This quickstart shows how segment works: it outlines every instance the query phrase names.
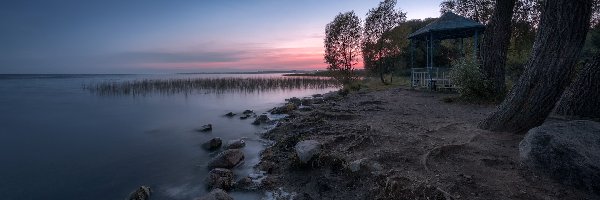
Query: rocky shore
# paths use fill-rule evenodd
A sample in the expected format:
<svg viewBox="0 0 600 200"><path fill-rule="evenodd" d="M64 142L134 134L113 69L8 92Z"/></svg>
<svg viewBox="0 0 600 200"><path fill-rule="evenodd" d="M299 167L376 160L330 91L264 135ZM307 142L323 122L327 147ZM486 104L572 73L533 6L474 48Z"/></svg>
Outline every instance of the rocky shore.
<svg viewBox="0 0 600 200"><path fill-rule="evenodd" d="M260 163L255 167L268 175L261 182L261 188L270 191L273 199L594 199L599 197L587 191L560 184L554 180L525 169L519 159L519 143L525 136L508 133L490 132L476 128L477 123L494 109L494 105L480 105L453 101L453 94L433 93L402 88L395 88L378 91L360 91L341 96L334 93L305 99L291 98L284 106L273 109L273 113L287 113L288 117L280 121L276 127L264 134L264 138L274 141L274 145L262 151Z"/></svg>

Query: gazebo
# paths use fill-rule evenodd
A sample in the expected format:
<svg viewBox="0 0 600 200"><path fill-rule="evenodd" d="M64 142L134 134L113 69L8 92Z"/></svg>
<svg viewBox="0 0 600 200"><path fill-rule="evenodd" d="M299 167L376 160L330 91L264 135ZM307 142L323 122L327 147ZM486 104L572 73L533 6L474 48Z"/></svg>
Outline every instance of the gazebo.
<svg viewBox="0 0 600 200"><path fill-rule="evenodd" d="M438 67L434 67L433 57L435 52L434 45L436 41L451 39L461 39L460 44L461 52L464 52L463 47L463 38L473 37L474 50L473 55L474 59L477 59L477 52L479 35L484 33L485 25L472 20L458 15L451 12L447 12L431 23L409 35L411 43L411 87L427 87L434 90L440 88L454 88L448 77L446 72L442 71ZM426 42L426 67L414 67L414 44L419 41Z"/></svg>

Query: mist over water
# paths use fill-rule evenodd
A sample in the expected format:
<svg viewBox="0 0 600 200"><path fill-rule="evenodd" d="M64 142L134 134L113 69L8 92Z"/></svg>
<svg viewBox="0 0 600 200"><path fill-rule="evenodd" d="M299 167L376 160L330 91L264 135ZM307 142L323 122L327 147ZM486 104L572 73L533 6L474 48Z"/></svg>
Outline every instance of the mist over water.
<svg viewBox="0 0 600 200"><path fill-rule="evenodd" d="M243 78L262 77L280 77L281 74L220 75L197 74L193 75L0 75L0 146L0 181L0 195L2 199L123 199L139 186L148 184L154 191L152 199L190 199L207 193L204 183L208 170L205 163L215 154L203 150L200 145L213 137L220 137L225 141L246 137L247 145L243 150L246 156L245 165L235 171L238 177L253 172L252 166L258 162L259 154L266 144L258 137L267 127L250 125L253 119L244 120L222 117L227 112L241 112L249 108L259 114L283 103L284 99L295 96L300 97L331 91L336 88L298 89L284 89L255 92L192 93L163 95L155 94L141 96L119 95L102 96L83 89L83 85L108 81L131 81L147 79L165 79L214 77L239 77ZM233 198L257 199L263 194L232 192ZM198 128L207 123L213 124L213 131L209 133L196 132Z"/></svg>

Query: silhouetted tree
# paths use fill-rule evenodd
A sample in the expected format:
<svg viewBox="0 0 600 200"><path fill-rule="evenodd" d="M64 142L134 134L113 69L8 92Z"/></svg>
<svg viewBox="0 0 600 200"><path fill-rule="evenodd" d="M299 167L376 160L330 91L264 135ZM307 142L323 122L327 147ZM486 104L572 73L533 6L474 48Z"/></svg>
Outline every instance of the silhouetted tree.
<svg viewBox="0 0 600 200"><path fill-rule="evenodd" d="M365 68L366 69L372 72L379 73L381 81L385 84L384 75L386 72L382 58L386 57L394 53L392 49L388 49L389 45L385 44L390 42L383 37L384 33L391 31L395 27L406 20L406 14L400 10L395 10L396 0L385 0L379 3L378 7L369 10L365 23L363 35L362 51Z"/></svg>
<svg viewBox="0 0 600 200"><path fill-rule="evenodd" d="M516 132L525 131L542 123L553 109L569 82L569 78L573 71L585 40L589 25L593 0L546 0L543 9L538 31L531 56L528 61L524 73L515 87L497 109L480 124L480 128L496 131L512 131Z"/></svg>
<svg viewBox="0 0 600 200"><path fill-rule="evenodd" d="M481 55L482 59L482 64L481 66L485 76L491 83L491 92L496 95L496 98L504 95L506 86L505 83L505 67L507 56L508 47L510 42L512 28L511 23L514 5L516 0L497 0L495 6L494 12L486 28L486 32L483 39Z"/></svg>
<svg viewBox="0 0 600 200"><path fill-rule="evenodd" d="M361 50L361 36L362 28L360 19L355 14L353 10L352 12L341 13L337 15L333 21L326 25L324 42L325 52L324 58L329 70L333 71L336 78L344 84L348 84L355 76L354 71L355 70L354 66L358 64L358 62Z"/></svg>

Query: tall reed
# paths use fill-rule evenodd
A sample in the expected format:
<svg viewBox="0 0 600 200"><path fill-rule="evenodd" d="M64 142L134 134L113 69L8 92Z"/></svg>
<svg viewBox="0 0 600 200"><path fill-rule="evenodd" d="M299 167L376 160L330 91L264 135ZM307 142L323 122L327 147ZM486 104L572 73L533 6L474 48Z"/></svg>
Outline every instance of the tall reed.
<svg viewBox="0 0 600 200"><path fill-rule="evenodd" d="M339 87L338 82L330 78L306 77L288 77L266 78L251 78L225 77L223 78L200 78L178 79L148 79L131 81L113 82L109 81L84 85L83 88L95 94L104 96L125 95L142 96L154 93L163 94L174 94L179 93L190 94L196 92L222 93L229 92L239 92L246 93L261 92L277 90L302 89L322 89L334 87Z"/></svg>

